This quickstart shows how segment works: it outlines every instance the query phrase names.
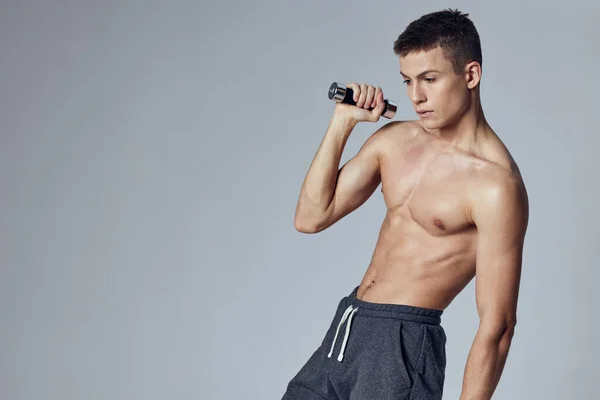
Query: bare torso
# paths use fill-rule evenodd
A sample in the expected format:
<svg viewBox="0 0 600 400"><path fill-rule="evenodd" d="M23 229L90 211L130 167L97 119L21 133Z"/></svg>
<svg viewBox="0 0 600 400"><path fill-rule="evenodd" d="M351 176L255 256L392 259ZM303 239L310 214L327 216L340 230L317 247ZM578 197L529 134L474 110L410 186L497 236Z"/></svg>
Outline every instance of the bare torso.
<svg viewBox="0 0 600 400"><path fill-rule="evenodd" d="M396 132L390 132L381 161L382 191L387 210L370 264L360 284L357 294L359 299L369 302L403 304L435 309L445 309L475 275L475 263L477 244L477 229L469 218L469 193L474 193L486 180L493 179L501 174L509 174L522 181L517 165L499 138L493 133L477 144L477 149L470 153L442 146L437 138L426 133L417 120L398 124Z"/></svg>

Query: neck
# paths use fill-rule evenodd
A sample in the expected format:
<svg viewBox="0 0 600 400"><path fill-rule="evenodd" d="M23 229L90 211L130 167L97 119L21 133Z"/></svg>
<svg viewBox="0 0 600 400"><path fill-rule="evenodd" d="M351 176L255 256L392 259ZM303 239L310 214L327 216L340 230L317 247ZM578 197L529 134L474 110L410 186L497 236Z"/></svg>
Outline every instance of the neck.
<svg viewBox="0 0 600 400"><path fill-rule="evenodd" d="M487 136L491 133L491 128L485 118L481 104L477 95L470 108L463 114L459 116L456 120L441 128L433 129L426 129L428 133L439 139L445 147L459 149L468 152L474 152L477 146L479 141Z"/></svg>

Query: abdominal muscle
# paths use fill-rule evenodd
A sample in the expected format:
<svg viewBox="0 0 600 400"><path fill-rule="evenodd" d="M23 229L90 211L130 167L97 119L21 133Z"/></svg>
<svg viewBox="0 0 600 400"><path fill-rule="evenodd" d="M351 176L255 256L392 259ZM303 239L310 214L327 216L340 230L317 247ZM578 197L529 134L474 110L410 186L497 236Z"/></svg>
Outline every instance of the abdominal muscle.
<svg viewBox="0 0 600 400"><path fill-rule="evenodd" d="M450 234L436 236L425 230L413 219L398 212L388 211L383 222L371 262L358 288L357 298L364 301L376 303L401 304L440 310L445 309L475 275L475 249L476 229L472 227Z"/></svg>

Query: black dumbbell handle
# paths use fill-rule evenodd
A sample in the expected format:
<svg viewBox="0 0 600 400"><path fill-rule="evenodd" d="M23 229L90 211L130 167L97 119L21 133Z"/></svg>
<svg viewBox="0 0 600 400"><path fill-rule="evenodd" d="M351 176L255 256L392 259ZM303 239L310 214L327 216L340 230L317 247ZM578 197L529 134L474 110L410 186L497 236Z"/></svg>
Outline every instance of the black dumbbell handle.
<svg viewBox="0 0 600 400"><path fill-rule="evenodd" d="M346 104L353 105L357 105L353 98L354 93L353 90L338 82L333 82L330 87L328 93L329 99ZM389 119L393 118L397 109L396 103L390 100L384 99L385 107L382 116ZM375 108L370 108L367 110L372 110Z"/></svg>

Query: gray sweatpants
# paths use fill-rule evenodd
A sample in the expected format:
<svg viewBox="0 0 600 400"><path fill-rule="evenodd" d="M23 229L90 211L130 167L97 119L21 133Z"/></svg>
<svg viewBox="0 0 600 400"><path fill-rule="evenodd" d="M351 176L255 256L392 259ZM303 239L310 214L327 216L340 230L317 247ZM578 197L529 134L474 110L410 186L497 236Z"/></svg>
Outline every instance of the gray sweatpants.
<svg viewBox="0 0 600 400"><path fill-rule="evenodd" d="M446 358L445 350L446 336L441 323L442 310L430 309L405 305L374 303L363 301L356 298L358 286L349 295L341 299L332 322L321 344L289 383L282 400L423 400L441 400L445 376Z"/></svg>

